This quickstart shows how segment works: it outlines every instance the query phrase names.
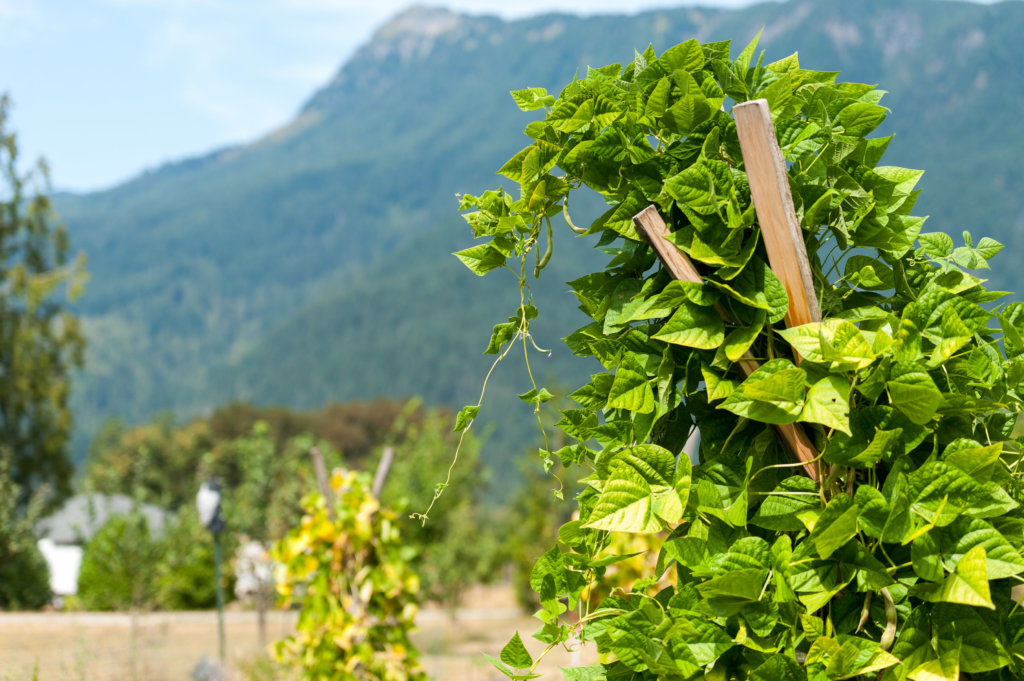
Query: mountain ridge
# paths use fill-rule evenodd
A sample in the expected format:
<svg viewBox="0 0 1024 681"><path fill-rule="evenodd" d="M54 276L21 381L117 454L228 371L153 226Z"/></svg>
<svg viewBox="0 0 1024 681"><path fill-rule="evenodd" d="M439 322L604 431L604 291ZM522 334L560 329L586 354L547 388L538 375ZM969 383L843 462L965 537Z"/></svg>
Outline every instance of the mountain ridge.
<svg viewBox="0 0 1024 681"><path fill-rule="evenodd" d="M169 407L186 417L234 397L312 407L329 399L417 393L455 407L474 400L488 360L480 355L492 325L511 312L487 302L512 284L476 280L448 253L471 244L470 232L458 220L454 195L496 185L494 171L526 142L519 132L533 117L518 111L506 92L528 86L558 87L587 66L626 60L652 42L659 51L692 35L706 40L732 37L740 47L759 31L770 61L799 49L804 66L843 71L842 79L882 84L893 112L884 132L896 134L888 162L926 169L921 207L936 216L926 229L991 233L1018 254L1024 246L1024 215L1012 141L1024 140L1024 130L1010 113L1024 98L1020 79L1007 78L1024 56L1014 33L1024 28L1024 3L981 5L931 0L863 1L841 4L794 0L733 10L689 8L589 17L551 14L512 21L415 7L385 25L306 101L295 120L249 143L167 166L104 193L57 199L76 245L89 252L95 279L80 307L92 345L86 377L74 397L83 435L108 412L138 421ZM555 263L536 288L551 321L543 342L553 346L579 317L563 283L596 264L598 256L575 245L564 228L556 234ZM567 389L585 371L556 352L548 371ZM491 393L525 391L519 374L513 371ZM529 431L529 408L526 415L505 431ZM514 397L500 411L516 409Z"/></svg>

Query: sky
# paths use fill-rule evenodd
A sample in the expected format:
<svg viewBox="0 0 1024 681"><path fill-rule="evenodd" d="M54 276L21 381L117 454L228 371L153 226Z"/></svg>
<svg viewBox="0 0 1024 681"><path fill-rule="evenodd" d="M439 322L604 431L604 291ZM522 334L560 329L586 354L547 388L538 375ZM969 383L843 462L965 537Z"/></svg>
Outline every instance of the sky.
<svg viewBox="0 0 1024 681"><path fill-rule="evenodd" d="M415 0L4 0L0 0L0 93L8 93L13 103L7 127L17 133L23 161L46 158L56 190L88 191L106 188L168 161L178 160L256 138L287 122L317 88L325 84L354 50L369 39L375 29ZM427 0L426 4L447 6L458 10L516 18L555 10L579 13L628 12L689 4L736 7L752 4L752 0L620 0Z"/></svg>
<svg viewBox="0 0 1024 681"><path fill-rule="evenodd" d="M107 188L146 169L259 137L288 121L316 89L326 83L355 49L368 40L375 29L415 0L0 0L0 93L7 92L13 103L7 127L17 133L23 162L43 156L50 166L53 185L58 189L85 191ZM425 3L513 18L555 10L588 13L645 9L681 5L680 0L509 0L502 2L482 0ZM713 0L702 3L729 6L750 4L749 0Z"/></svg>

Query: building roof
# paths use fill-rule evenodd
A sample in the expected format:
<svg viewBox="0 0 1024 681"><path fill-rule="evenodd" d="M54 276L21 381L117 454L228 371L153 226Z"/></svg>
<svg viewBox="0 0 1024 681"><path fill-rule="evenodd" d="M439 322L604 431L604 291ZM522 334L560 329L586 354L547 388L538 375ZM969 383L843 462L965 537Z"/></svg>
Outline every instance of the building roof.
<svg viewBox="0 0 1024 681"><path fill-rule="evenodd" d="M168 512L152 504L137 504L130 497L123 495L80 494L72 497L56 512L36 524L36 536L50 538L55 544L81 544L87 541L113 516L130 514L136 507L146 518L151 532L158 536L162 533Z"/></svg>

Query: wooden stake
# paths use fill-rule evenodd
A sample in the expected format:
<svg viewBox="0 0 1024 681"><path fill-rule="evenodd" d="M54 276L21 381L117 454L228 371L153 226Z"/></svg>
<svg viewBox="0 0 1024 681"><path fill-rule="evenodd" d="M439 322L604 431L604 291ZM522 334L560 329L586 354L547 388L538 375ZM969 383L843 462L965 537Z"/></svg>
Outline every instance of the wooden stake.
<svg viewBox="0 0 1024 681"><path fill-rule="evenodd" d="M639 231L646 236L665 266L676 280L703 283L703 280L688 257L666 238L669 234L668 228L653 204L634 216L633 220ZM739 362L741 368L747 377L761 366L748 350ZM720 304L715 303L716 310L726 323L733 323L727 312Z"/></svg>
<svg viewBox="0 0 1024 681"><path fill-rule="evenodd" d="M381 493L394 460L395 454L394 447L388 446L383 450L381 459L375 472L374 478L371 491L373 496L379 499Z"/></svg>
<svg viewBox="0 0 1024 681"><path fill-rule="evenodd" d="M759 99L735 105L732 110L736 125L753 201L772 270L781 281L789 297L789 308L785 320L787 328L822 320L801 228L795 214L784 158L777 141L767 100Z"/></svg>
<svg viewBox="0 0 1024 681"><path fill-rule="evenodd" d="M704 282L688 257L666 238L669 234L667 226L653 204L634 216L633 221L638 229L650 242L664 265L675 279L699 283ZM811 479L817 482L820 476L817 460L818 453L803 429L796 424L786 424L774 426L790 455L803 465L804 470ZM738 363L747 377L761 366L749 349ZM729 315L722 306L716 304L716 309L726 322L730 322Z"/></svg>
<svg viewBox="0 0 1024 681"><path fill-rule="evenodd" d="M330 486L326 470L322 453L318 446L313 446L310 451L310 454L319 488L324 498L328 515L332 523L336 521L335 502L335 498L333 490Z"/></svg>

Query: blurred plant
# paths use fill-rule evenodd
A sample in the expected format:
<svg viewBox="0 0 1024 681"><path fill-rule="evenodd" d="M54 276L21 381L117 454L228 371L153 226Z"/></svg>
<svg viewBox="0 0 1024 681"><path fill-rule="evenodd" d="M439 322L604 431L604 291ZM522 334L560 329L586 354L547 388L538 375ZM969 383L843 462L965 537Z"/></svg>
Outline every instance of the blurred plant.
<svg viewBox="0 0 1024 681"><path fill-rule="evenodd" d="M534 404L543 430L545 449L527 449L516 463L523 480L520 491L502 511L498 520L499 534L503 537L501 562L511 568L512 585L517 602L528 612L536 611L541 604L531 585L531 577L535 561L546 551L557 538L559 528L571 518L572 506L564 500L572 497L581 489L581 485L567 477L565 466L556 458L551 458L548 451L560 451L568 442L566 435L553 426L565 405L564 392L556 387L548 400Z"/></svg>
<svg viewBox="0 0 1024 681"><path fill-rule="evenodd" d="M200 468L200 478L216 475L235 482L226 486L224 510L229 531L261 543L279 539L296 523L302 512L300 503L305 492L315 484L315 475L310 465L309 452L316 442L310 435L299 435L279 444L274 439L268 424L259 420L248 434L222 444L204 460ZM328 467L342 465L342 455L327 442L322 440L318 444Z"/></svg>
<svg viewBox="0 0 1024 681"><path fill-rule="evenodd" d="M296 411L278 407L260 407L243 403L231 403L221 406L208 416L177 426L171 413L159 415L150 423L129 427L115 418L104 424L93 441L88 453L82 487L88 491L134 495L141 486L143 500L171 509L192 504L198 484L212 473L220 476L227 490L237 490L246 483L246 475L265 482L268 478L257 470L259 462L273 462L285 455L292 470L308 471L308 446L313 443L295 439L304 435L325 441L324 452L343 452L348 466L364 464L378 445L404 436L404 429L395 430L394 423L404 404L390 399L371 402L332 403L318 410ZM153 464L141 474L134 467L141 451ZM271 535L278 538L293 520L276 526L271 512ZM423 416L418 411L404 419L407 428L416 425ZM304 487L296 481L292 506L296 506ZM224 501L231 504L234 493ZM276 485L287 479L279 476Z"/></svg>
<svg viewBox="0 0 1024 681"><path fill-rule="evenodd" d="M532 612L540 608L540 602L531 584L531 576L535 562L546 551L557 538L559 528L570 519L572 507L553 493L558 484L556 478L564 480L564 468L559 462L548 472L543 471L534 452L530 452L518 463L524 480L520 491L505 510L499 524L504 538L502 562L511 567L512 586L518 603L527 611Z"/></svg>
<svg viewBox="0 0 1024 681"><path fill-rule="evenodd" d="M480 461L480 441L468 435L462 446L458 465L451 468L447 484L449 492L437 501L426 524L407 518L407 510L425 508L435 493L435 484L449 475L451 456L457 436L450 431L451 415L443 410L425 410L419 423L409 423L407 416L421 413L419 400L412 400L394 426L404 432L404 437L396 449L396 458L381 494L381 502L400 513L404 540L417 550L416 568L421 580L423 596L451 610L458 606L462 594L470 585L491 581L499 572L502 552L494 509L487 508L484 499L487 492L485 474Z"/></svg>
<svg viewBox="0 0 1024 681"><path fill-rule="evenodd" d="M49 190L48 170L41 160L31 174L19 174L17 137L6 128L9 99L0 95L0 442L10 448L9 474L19 486L19 503L25 503L44 484L51 488L51 506L70 493L72 469L67 450L72 417L68 405L71 372L82 365L85 342L76 317L59 301L56 290L66 284L69 303L80 293L85 277L84 256L69 260L70 243L64 226L56 224L50 201L45 192Z"/></svg>
<svg viewBox="0 0 1024 681"><path fill-rule="evenodd" d="M275 681L289 679L288 668L276 660L265 657L255 657L238 661L237 666L242 677L246 681Z"/></svg>
<svg viewBox="0 0 1024 681"><path fill-rule="evenodd" d="M33 528L42 508L45 491L41 489L24 509L18 502L21 496L19 487L11 476L11 454L7 448L0 447L0 610L23 609L38 609L49 603L51 598L48 567L37 545Z"/></svg>
<svg viewBox="0 0 1024 681"><path fill-rule="evenodd" d="M155 604L159 609L174 610L187 610L213 608L216 602L212 534L200 525L195 506L183 506L171 522L166 523L163 540L159 544L159 558L155 568Z"/></svg>
<svg viewBox="0 0 1024 681"><path fill-rule="evenodd" d="M218 444L207 423L201 419L180 427L175 425L173 413L157 414L152 422L129 428L117 419L108 420L96 435L88 452L82 486L84 490L108 494L122 493L171 509L191 504L198 485L197 477L200 463L204 454L214 449ZM141 468L138 463L142 456L151 464Z"/></svg>
<svg viewBox="0 0 1024 681"><path fill-rule="evenodd" d="M418 681L427 679L419 667L418 653L408 638L417 610L418 576L407 566L414 550L400 539L395 512L382 508L371 493L368 475L351 471L336 471L329 482L336 497L332 505L333 520L325 500L318 491L304 498L305 517L273 549L274 558L281 563L278 585L282 607L289 607L294 599L301 604L296 634L274 645L276 659L294 667L302 680Z"/></svg>
<svg viewBox="0 0 1024 681"><path fill-rule="evenodd" d="M157 591L156 571L160 555L160 544L153 539L146 516L137 511L129 514L112 516L85 545L78 581L78 596L83 606L89 610L142 610L150 608L156 603Z"/></svg>

